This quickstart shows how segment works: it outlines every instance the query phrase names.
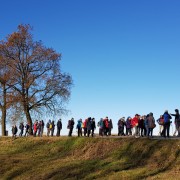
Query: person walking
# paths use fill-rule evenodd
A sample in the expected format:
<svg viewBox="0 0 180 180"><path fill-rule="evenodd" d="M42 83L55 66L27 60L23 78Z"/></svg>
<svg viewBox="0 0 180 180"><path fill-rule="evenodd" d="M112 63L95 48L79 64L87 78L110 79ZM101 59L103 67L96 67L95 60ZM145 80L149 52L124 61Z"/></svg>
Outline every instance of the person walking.
<svg viewBox="0 0 180 180"><path fill-rule="evenodd" d="M92 124L92 120L91 117L89 117L87 123L87 136L89 137L91 133Z"/></svg>
<svg viewBox="0 0 180 180"><path fill-rule="evenodd" d="M132 134L131 127L132 129L131 123L131 119L133 119L129 116L126 120L126 136L128 136L132 135Z"/></svg>
<svg viewBox="0 0 180 180"><path fill-rule="evenodd" d="M87 123L88 119L85 119L82 125L83 127L84 133L84 137L86 137L87 133Z"/></svg>
<svg viewBox="0 0 180 180"><path fill-rule="evenodd" d="M51 124L51 120L49 120L46 125L47 131L47 135L49 138L50 132L51 127L49 126L53 126Z"/></svg>
<svg viewBox="0 0 180 180"><path fill-rule="evenodd" d="M13 126L12 127L12 138L15 139L16 137L16 133L17 135L18 130L16 125L15 125Z"/></svg>
<svg viewBox="0 0 180 180"><path fill-rule="evenodd" d="M126 126L125 121L125 117L123 117L119 119L118 124L118 136L125 136L124 129L125 124Z"/></svg>
<svg viewBox="0 0 180 180"><path fill-rule="evenodd" d="M78 131L78 137L82 136L82 119L80 119L77 121L77 125L76 128Z"/></svg>
<svg viewBox="0 0 180 180"><path fill-rule="evenodd" d="M41 136L42 138L44 131L44 122L45 121L41 120L41 126L42 124L41 129L40 137Z"/></svg>
<svg viewBox="0 0 180 180"><path fill-rule="evenodd" d="M108 117L107 117L103 120L104 124L104 135L108 136L109 128Z"/></svg>
<svg viewBox="0 0 180 180"><path fill-rule="evenodd" d="M153 115L152 111L151 114L150 112L147 120L148 120L148 129L149 127L148 133L148 137L151 137L152 139L153 135L153 129L154 129L156 125L155 124L155 120L153 116Z"/></svg>
<svg viewBox="0 0 180 180"><path fill-rule="evenodd" d="M175 126L175 131L173 135L174 136L176 136L176 131L177 133L178 131L178 135L177 136L180 136L180 117L179 110L177 109L175 109L175 114L170 114L173 116L175 116L175 122L174 120Z"/></svg>
<svg viewBox="0 0 180 180"><path fill-rule="evenodd" d="M140 115L138 114L136 114L134 118L131 120L131 124L133 128L133 134L136 138L139 137L138 126L139 119Z"/></svg>
<svg viewBox="0 0 180 180"><path fill-rule="evenodd" d="M57 123L57 132L56 136L59 137L60 136L60 132L62 128L62 122L60 118Z"/></svg>
<svg viewBox="0 0 180 180"><path fill-rule="evenodd" d="M40 120L38 124L38 137L42 137L41 130L42 132L42 121Z"/></svg>
<svg viewBox="0 0 180 180"><path fill-rule="evenodd" d="M159 135L162 136L162 134L164 126L164 120L163 115L160 115L160 118L156 120L159 125Z"/></svg>
<svg viewBox="0 0 180 180"><path fill-rule="evenodd" d="M22 137L23 135L24 129L24 125L22 121L19 126L20 131L19 136Z"/></svg>
<svg viewBox="0 0 180 180"><path fill-rule="evenodd" d="M50 126L51 133L51 137L55 136L54 135L55 125L54 120L53 120Z"/></svg>
<svg viewBox="0 0 180 180"><path fill-rule="evenodd" d="M98 121L97 125L99 128L99 136L103 136L104 134L104 125L103 118L101 118L99 122Z"/></svg>
<svg viewBox="0 0 180 180"><path fill-rule="evenodd" d="M141 137L145 136L145 129L144 116L141 116L138 123L139 131L139 133Z"/></svg>
<svg viewBox="0 0 180 180"><path fill-rule="evenodd" d="M169 138L170 124L171 123L170 119L172 119L172 118L168 112L168 110L166 110L163 115L164 120L164 124L163 135L166 139L167 136Z"/></svg>
<svg viewBox="0 0 180 180"><path fill-rule="evenodd" d="M91 127L91 132L92 138L94 135L94 131L96 128L95 118L92 118Z"/></svg>
<svg viewBox="0 0 180 180"><path fill-rule="evenodd" d="M74 118L72 118L72 119L68 121L69 132L68 136L72 136L72 134L74 126Z"/></svg>
<svg viewBox="0 0 180 180"><path fill-rule="evenodd" d="M28 123L27 123L25 127L26 130L25 133L24 137L29 136L29 131L30 127Z"/></svg>
<svg viewBox="0 0 180 180"><path fill-rule="evenodd" d="M112 119L109 119L108 122L108 134L110 137L111 134L111 130L112 132L113 126Z"/></svg>
<svg viewBox="0 0 180 180"><path fill-rule="evenodd" d="M34 137L36 137L37 132L38 128L38 120L36 120L33 126L34 134L33 133Z"/></svg>

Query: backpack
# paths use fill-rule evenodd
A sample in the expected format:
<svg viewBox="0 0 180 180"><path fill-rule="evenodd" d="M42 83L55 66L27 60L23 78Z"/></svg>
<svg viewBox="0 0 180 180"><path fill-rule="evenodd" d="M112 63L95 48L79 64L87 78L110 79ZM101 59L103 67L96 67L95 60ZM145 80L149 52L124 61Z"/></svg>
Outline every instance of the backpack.
<svg viewBox="0 0 180 180"><path fill-rule="evenodd" d="M51 125L50 123L49 128L52 129L52 124Z"/></svg>

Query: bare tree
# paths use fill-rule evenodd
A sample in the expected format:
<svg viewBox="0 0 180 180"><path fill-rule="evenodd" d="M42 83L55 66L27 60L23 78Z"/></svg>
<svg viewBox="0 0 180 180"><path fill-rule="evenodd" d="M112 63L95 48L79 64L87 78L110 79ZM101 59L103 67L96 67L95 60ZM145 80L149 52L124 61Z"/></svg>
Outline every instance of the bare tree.
<svg viewBox="0 0 180 180"><path fill-rule="evenodd" d="M6 38L6 41L1 41L0 48L0 55L3 56L6 60L8 67L13 75L10 77L11 83L7 85L14 90L14 94L16 94L17 100L22 105L28 122L32 130L32 121L30 112L38 109L45 108L51 111L55 111L62 108L62 102L67 101L69 97L72 84L72 79L70 75L62 72L60 66L60 62L61 54L55 52L52 48L48 48L43 45L41 41L40 42L34 41L31 33L32 29L30 25L18 25L18 31L13 33Z"/></svg>

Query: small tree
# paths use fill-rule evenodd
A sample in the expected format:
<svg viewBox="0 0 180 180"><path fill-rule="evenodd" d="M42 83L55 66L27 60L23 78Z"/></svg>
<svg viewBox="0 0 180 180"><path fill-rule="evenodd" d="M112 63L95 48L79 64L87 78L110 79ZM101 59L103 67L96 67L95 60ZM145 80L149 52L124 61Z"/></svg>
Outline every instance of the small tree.
<svg viewBox="0 0 180 180"><path fill-rule="evenodd" d="M51 48L46 47L40 42L34 41L31 33L32 29L30 25L18 25L18 31L13 33L7 37L6 42L1 42L0 49L0 55L4 57L7 61L8 67L13 75L11 78L11 84L7 84L14 90L14 94L16 94L17 100L22 106L28 122L32 130L32 121L30 112L37 109L45 108L51 111L55 111L62 108L62 103L69 99L72 82L72 79L70 75L62 72L60 68L60 61L61 55Z"/></svg>

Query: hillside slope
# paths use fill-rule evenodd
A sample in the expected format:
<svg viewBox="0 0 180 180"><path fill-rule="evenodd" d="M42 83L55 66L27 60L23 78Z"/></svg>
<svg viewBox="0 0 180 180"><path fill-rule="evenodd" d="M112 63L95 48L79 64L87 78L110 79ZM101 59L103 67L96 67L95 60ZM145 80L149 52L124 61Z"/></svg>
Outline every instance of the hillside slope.
<svg viewBox="0 0 180 180"><path fill-rule="evenodd" d="M61 179L129 179L180 179L180 140L160 140L138 139L131 138L127 139L99 138L82 138L74 137L70 138L66 137L55 138L57 137L49 138L46 137L42 138L17 138L15 141L10 138L0 138L0 179Z"/></svg>

